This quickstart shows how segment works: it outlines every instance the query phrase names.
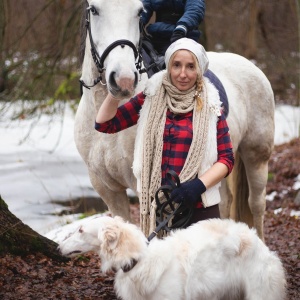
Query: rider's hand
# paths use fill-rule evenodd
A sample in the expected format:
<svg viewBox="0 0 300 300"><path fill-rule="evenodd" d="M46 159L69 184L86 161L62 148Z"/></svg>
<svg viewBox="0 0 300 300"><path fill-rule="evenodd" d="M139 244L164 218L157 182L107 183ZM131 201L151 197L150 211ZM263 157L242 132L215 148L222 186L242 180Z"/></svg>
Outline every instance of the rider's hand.
<svg viewBox="0 0 300 300"><path fill-rule="evenodd" d="M182 183L178 188L176 188L172 191L170 196L171 200L177 203L183 203L187 206L190 207L194 207L196 204L201 198L201 194L203 194L206 190L206 188L204 184L199 178L196 178L192 180L187 182Z"/></svg>
<svg viewBox="0 0 300 300"><path fill-rule="evenodd" d="M171 35L170 42L172 43L180 39L185 37L186 36L186 32L184 30L180 29L175 29L173 32L172 37Z"/></svg>

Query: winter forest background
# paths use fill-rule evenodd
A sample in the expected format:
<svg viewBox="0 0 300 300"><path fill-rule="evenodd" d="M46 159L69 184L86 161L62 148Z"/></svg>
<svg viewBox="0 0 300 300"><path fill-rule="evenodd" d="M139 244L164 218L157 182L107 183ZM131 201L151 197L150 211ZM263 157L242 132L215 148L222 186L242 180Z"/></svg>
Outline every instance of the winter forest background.
<svg viewBox="0 0 300 300"><path fill-rule="evenodd" d="M0 100L11 101L15 99L35 99L40 100L40 108L48 110L56 99L63 100L79 100L80 96L78 81L80 70L80 25L83 5L86 1L62 0L1 0L0 5ZM205 20L200 26L203 33L200 41L208 51L227 51L240 54L254 61L264 72L271 82L275 94L276 104L282 103L300 106L299 93L299 64L300 0L250 0L246 1L234 0L210 0L205 2L207 6ZM27 115L37 113L35 111L26 111Z"/></svg>
<svg viewBox="0 0 300 300"><path fill-rule="evenodd" d="M38 245L37 254L20 258L12 254L24 249L32 253L28 237L35 242L36 234L30 228L44 234L53 229L64 233L65 224L104 210L98 196L91 186L85 165L78 153L73 140L74 114L80 99L79 79L80 73L81 18L85 0L0 0L0 142L0 232L0 254L4 251L6 255L0 258L0 299L30 299L96 299L115 300L112 278L99 273L99 258L94 255L74 260L64 265L49 258L53 256L57 245L41 236L43 253L48 257L41 256ZM243 55L255 63L269 78L274 92L276 105L275 146L269 165L267 192L267 204L264 223L266 242L270 249L278 252L287 271L288 289L288 300L300 299L299 251L300 159L299 153L300 115L300 0L207 0L205 21L200 26L203 33L200 41L208 51L232 52ZM132 211L134 218L138 219L139 213L137 203L132 203ZM9 214L5 201L12 213ZM19 232L19 239L13 240Z"/></svg>

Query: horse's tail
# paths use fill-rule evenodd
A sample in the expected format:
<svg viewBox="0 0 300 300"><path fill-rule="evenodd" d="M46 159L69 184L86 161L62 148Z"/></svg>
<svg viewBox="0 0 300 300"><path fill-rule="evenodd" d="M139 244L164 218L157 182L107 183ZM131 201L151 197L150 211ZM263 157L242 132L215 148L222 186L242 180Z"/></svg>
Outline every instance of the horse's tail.
<svg viewBox="0 0 300 300"><path fill-rule="evenodd" d="M230 211L230 217L237 221L241 221L249 225L247 226L253 227L253 216L248 203L249 194L249 190L245 167L243 162L238 152L235 152L235 164L231 175L232 177L230 183L230 187L232 195L232 203Z"/></svg>

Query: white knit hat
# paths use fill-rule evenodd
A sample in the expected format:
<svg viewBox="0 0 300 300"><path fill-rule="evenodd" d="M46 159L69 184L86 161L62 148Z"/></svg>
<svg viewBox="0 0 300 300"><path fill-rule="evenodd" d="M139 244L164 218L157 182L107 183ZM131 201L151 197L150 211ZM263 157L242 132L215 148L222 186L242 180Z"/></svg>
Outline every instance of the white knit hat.
<svg viewBox="0 0 300 300"><path fill-rule="evenodd" d="M187 38L181 38L170 45L166 51L165 56L165 61L166 67L168 67L169 61L172 55L178 50L188 50L192 52L196 57L198 61L200 69L203 75L208 68L209 62L209 61L204 48L202 45L191 39Z"/></svg>

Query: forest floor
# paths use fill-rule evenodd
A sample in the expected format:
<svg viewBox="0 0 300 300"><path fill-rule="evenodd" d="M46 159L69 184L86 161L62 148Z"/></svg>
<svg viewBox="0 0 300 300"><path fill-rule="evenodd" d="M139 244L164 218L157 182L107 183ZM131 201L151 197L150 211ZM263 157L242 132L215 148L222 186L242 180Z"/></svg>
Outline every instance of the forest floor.
<svg viewBox="0 0 300 300"><path fill-rule="evenodd" d="M96 254L89 253L73 259L65 263L59 263L40 254L30 255L23 257L8 255L0 258L0 299L6 300L53 299L74 299L79 300L96 299L113 300L117 299L113 289L113 274L107 275L101 273L100 266L101 262ZM300 138L283 145L276 146L269 163L269 179L267 187L267 194L276 193L273 201L267 201L264 226L266 243L270 249L276 251L281 259L286 270L287 280L287 300L293 300L300 299L300 217L290 215L292 211L300 211L300 192L292 189L295 179L300 173ZM137 205L132 205L132 212L135 217L139 214Z"/></svg>

